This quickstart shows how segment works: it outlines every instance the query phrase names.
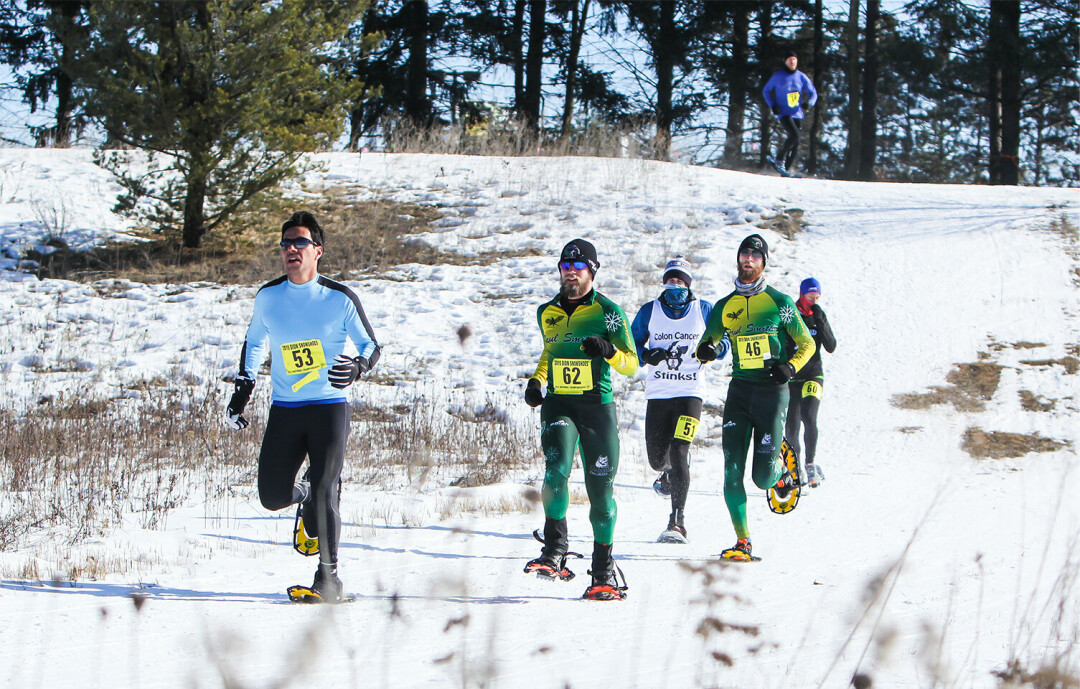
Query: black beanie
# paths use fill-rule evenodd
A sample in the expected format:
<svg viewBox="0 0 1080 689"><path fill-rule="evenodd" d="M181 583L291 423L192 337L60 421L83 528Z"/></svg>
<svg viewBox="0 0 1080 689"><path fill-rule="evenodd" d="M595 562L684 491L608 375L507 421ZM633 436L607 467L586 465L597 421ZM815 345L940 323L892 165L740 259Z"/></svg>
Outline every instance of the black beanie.
<svg viewBox="0 0 1080 689"><path fill-rule="evenodd" d="M561 253L559 262L570 261L584 261L588 263L591 274L594 276L600 264L599 264L595 247L588 241L578 238L566 244Z"/></svg>
<svg viewBox="0 0 1080 689"><path fill-rule="evenodd" d="M324 243L324 232L313 214L307 211L298 211L291 216L282 226L282 233L284 236L285 231L293 227L303 226L309 230L312 240L318 245L322 246Z"/></svg>
<svg viewBox="0 0 1080 689"><path fill-rule="evenodd" d="M768 265L768 246L765 240L759 234L753 234L746 237L739 246L737 256L743 252L743 250L748 248L760 252L763 258L763 265Z"/></svg>
<svg viewBox="0 0 1080 689"><path fill-rule="evenodd" d="M794 49L789 48L784 51L783 55L783 59L785 60L790 57L799 57Z"/></svg>

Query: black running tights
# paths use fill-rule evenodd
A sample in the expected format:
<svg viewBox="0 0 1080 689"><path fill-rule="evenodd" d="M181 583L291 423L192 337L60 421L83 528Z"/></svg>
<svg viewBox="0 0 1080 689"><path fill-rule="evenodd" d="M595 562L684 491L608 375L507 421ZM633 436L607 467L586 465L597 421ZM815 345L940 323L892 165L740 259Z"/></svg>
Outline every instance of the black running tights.
<svg viewBox="0 0 1080 689"><path fill-rule="evenodd" d="M680 427L680 418L686 416L699 421L702 408L702 399L695 397L680 397L676 398L647 400L645 427L646 448L650 466L657 471L667 471L671 486L671 501L673 509L684 510L690 482L689 469L689 452L691 441L675 437L686 429Z"/></svg>
<svg viewBox="0 0 1080 689"><path fill-rule="evenodd" d="M349 429L349 405L345 402L328 404L316 404L297 407L271 406L259 458L258 485L260 499L264 507L271 510L280 510L294 504L293 484L306 455L310 466L311 498L316 520L314 525L320 541L320 563L336 564L341 525L338 486Z"/></svg>
<svg viewBox="0 0 1080 689"><path fill-rule="evenodd" d="M792 170L798 151L800 140L800 131L802 120L803 119L785 115L780 118L780 122L788 136L780 148L776 160L787 170Z"/></svg>

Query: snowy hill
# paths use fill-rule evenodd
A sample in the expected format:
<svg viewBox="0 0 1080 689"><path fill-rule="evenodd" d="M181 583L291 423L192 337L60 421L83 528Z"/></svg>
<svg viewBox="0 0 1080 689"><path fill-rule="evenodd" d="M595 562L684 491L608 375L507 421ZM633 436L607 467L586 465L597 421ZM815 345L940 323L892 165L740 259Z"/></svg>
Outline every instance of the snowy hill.
<svg viewBox="0 0 1080 689"><path fill-rule="evenodd" d="M528 481L542 477L540 462L499 485L466 489L452 486L449 474L349 483L343 495L342 579L359 600L333 609L286 604L284 586L309 580L315 564L290 550L292 514L261 509L251 476L260 437L250 428L239 442L240 465L224 498L192 490L161 528L127 527L69 548L55 532L0 555L0 656L7 670L0 685L15 687L715 687L844 687L859 671L880 687L993 687L1011 659L1030 672L1055 662L1077 677L1080 505L1070 493L1077 478L1080 330L1080 198L1075 190L849 183L773 177L632 160L326 154L323 171L292 191L299 199L323 186L439 207L442 217L419 239L450 253L506 255L490 265L399 265L388 278L352 282L386 351L377 371L389 384L362 381L351 392L354 403L389 406L420 393L449 409L492 407L526 428L539 422L520 396L541 348L534 307L557 291L557 251L577 235L595 242L601 262L596 287L632 314L658 292L663 261L680 252L695 266L695 294L712 302L730 292L737 243L750 232L762 232L771 246L768 281L793 296L802 278L815 275L840 345L826 364L818 459L828 478L788 515L771 515L759 490L750 491L750 527L761 563L721 568L715 556L735 541L723 500L719 419L706 413L692 455L687 546L655 544L670 507L653 493L643 442L643 381L617 382L621 439L615 557L630 583L629 598L621 603L583 602L586 560L571 584L546 584L520 571L539 551L530 534L544 519L539 505L517 508ZM16 271L20 250L60 232L74 245L91 245L128 227L110 211L116 189L85 151L0 150L0 383L8 411L28 410L44 397L138 395L136 382L184 375L197 389L222 391L236 361L256 287L41 281ZM961 444L1005 446L998 433L1058 442L1055 450L996 459L973 457ZM68 560L124 560L74 584L39 584ZM571 549L589 553L591 540L586 503L569 507ZM710 369L708 405L723 404L730 365L724 360ZM759 226L801 214L805 228L789 237ZM269 392L262 383L248 416L264 416ZM570 482L583 494L580 468Z"/></svg>

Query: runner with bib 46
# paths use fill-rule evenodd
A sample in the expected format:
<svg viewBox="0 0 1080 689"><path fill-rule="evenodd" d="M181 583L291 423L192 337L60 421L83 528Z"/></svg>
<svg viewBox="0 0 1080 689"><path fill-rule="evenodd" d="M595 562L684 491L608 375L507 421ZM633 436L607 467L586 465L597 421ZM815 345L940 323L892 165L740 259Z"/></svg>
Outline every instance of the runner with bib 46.
<svg viewBox="0 0 1080 689"><path fill-rule="evenodd" d="M765 284L764 272L768 257L768 245L760 235L754 234L743 239L737 254L738 276L735 280L735 290L715 304L697 351L697 357L702 363L717 358L716 344L725 336L731 341L732 375L724 408L722 436L725 465L724 496L738 541L735 546L724 551L721 557L739 561L753 560L746 510L747 498L744 483L747 451L753 448L751 477L755 485L763 490L773 488L783 498L794 486L794 479L780 459L789 396L787 383L814 353L815 343L790 297ZM793 353L786 347L782 332L787 333L799 348Z"/></svg>

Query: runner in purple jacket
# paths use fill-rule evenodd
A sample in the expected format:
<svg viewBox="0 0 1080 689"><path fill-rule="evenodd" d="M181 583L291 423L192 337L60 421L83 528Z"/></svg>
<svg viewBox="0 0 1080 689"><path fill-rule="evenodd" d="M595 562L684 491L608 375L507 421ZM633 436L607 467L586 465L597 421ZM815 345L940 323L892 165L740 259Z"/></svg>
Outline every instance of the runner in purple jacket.
<svg viewBox="0 0 1080 689"><path fill-rule="evenodd" d="M775 159L771 161L781 174L785 174L792 169L798 150L800 138L800 130L805 108L813 106L817 99L817 93L810 79L803 73L797 70L798 59L793 50L785 51L784 68L775 72L763 88L763 96L766 103L771 110L779 119L787 134L787 138L781 146Z"/></svg>

